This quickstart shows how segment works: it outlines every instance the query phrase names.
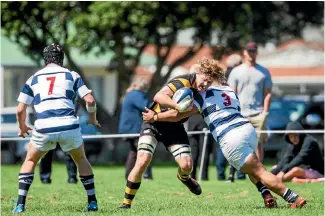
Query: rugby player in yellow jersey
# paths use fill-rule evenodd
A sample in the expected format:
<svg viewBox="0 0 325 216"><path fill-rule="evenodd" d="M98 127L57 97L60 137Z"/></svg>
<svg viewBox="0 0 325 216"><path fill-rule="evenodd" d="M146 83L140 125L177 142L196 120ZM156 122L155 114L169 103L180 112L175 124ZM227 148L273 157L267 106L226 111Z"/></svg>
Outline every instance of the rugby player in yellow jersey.
<svg viewBox="0 0 325 216"><path fill-rule="evenodd" d="M178 170L177 177L183 184L187 186L192 193L199 195L202 193L201 187L190 175L192 171L192 161L190 144L185 130L183 124L187 119L176 122L163 122L143 123L138 144L138 151L136 163L129 175L126 184L124 200L120 208L130 208L132 202L141 183L142 175L151 161L154 152L158 142L163 143L166 148L172 153L179 167ZM155 113L155 119L158 113L164 112L169 109L175 109L181 112L185 112L187 107L186 105L182 107L177 104L171 99L174 93L179 89L184 87L191 88L194 94L205 91L210 86L214 80L220 73L224 73L217 61L206 59L199 61L198 66L195 71L189 74L178 76L170 80L167 85L162 88L154 97L154 104L150 107Z"/></svg>

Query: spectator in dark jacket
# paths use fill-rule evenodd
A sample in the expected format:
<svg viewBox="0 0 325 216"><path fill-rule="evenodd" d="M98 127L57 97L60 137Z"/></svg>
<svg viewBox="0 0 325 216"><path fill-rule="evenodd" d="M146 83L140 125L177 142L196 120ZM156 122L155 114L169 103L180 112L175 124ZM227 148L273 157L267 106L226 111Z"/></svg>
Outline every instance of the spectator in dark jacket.
<svg viewBox="0 0 325 216"><path fill-rule="evenodd" d="M285 136L285 141L289 143L285 156L271 172L277 176L284 181L290 181L295 178L302 179L315 179L322 178L324 174L324 160L321 154L319 146L315 138L307 134L303 134L287 133ZM287 125L286 130L302 130L304 129L300 123L296 122L291 122Z"/></svg>
<svg viewBox="0 0 325 216"><path fill-rule="evenodd" d="M144 112L149 103L146 91L148 87L148 81L144 79L139 78L135 80L127 91L123 100L122 108L120 116L119 125L119 133L124 134L140 133L142 122L142 112ZM129 143L130 149L126 163L126 171L125 175L126 179L135 164L137 152L137 138L129 138L125 140ZM144 175L144 179L152 179L151 166L149 166L146 171Z"/></svg>

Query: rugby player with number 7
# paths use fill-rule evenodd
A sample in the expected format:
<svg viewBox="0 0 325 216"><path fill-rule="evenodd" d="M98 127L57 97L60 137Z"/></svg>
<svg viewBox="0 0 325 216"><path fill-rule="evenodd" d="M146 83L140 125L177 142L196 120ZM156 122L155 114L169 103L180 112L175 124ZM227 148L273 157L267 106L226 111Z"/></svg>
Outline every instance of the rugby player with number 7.
<svg viewBox="0 0 325 216"><path fill-rule="evenodd" d="M33 130L31 139L29 143L26 158L20 170L18 178L19 186L17 204L12 213L20 213L25 211L25 206L26 198L34 177L34 171L38 161L50 150L55 149L58 143L64 152L68 152L72 157L77 166L80 175L80 179L83 184L88 196L88 203L85 211L98 211L97 199L95 194L94 177L92 168L85 155L83 142L78 119L75 114L75 107L74 102L77 95L85 101L87 110L89 114L89 119L88 124L100 127L96 117L96 103L89 89L87 88L79 74L62 67L64 56L63 48L57 44L52 44L44 48L43 55L46 66L30 77L22 89L18 99L17 116L20 131L18 135L23 138L31 128L27 127L25 123L26 117L26 108L33 103L36 113L35 129Z"/></svg>

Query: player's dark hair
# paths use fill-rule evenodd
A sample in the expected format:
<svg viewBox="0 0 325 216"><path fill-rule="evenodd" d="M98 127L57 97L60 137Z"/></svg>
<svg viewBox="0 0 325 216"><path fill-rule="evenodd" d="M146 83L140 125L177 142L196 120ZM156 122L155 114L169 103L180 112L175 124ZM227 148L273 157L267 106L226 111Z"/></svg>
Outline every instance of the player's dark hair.
<svg viewBox="0 0 325 216"><path fill-rule="evenodd" d="M44 48L43 52L43 56L45 63L45 65L52 63L62 66L63 65L64 55L63 49L60 45L56 44L52 44Z"/></svg>

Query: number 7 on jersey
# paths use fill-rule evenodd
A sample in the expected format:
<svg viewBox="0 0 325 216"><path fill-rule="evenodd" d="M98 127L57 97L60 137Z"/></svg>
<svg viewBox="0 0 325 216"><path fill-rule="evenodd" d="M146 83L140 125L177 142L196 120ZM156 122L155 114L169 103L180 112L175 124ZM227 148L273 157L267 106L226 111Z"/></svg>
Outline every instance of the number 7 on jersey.
<svg viewBox="0 0 325 216"><path fill-rule="evenodd" d="M50 87L49 85L48 95L51 95L53 93L53 89L56 77L55 76L53 77L47 77L47 80L50 81Z"/></svg>

